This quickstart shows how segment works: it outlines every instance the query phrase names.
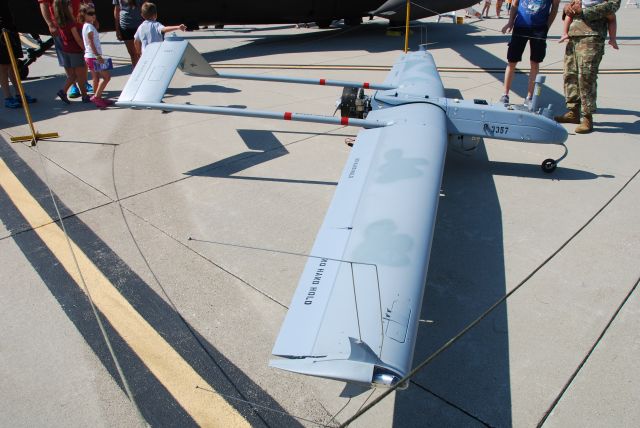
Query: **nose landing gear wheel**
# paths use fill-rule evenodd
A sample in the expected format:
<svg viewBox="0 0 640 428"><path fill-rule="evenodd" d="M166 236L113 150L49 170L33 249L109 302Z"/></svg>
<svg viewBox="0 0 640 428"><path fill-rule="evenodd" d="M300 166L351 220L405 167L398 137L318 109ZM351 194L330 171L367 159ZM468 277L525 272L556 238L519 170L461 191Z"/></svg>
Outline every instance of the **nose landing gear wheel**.
<svg viewBox="0 0 640 428"><path fill-rule="evenodd" d="M542 170L546 173L550 173L554 171L557 167L557 161L553 159L549 158L544 160L541 165Z"/></svg>
<svg viewBox="0 0 640 428"><path fill-rule="evenodd" d="M547 173L551 173L556 170L558 163L564 159L565 159L568 154L568 149L565 143L560 144L562 145L564 149L564 153L561 157L557 159L553 159L549 158L544 160L541 165L543 172Z"/></svg>

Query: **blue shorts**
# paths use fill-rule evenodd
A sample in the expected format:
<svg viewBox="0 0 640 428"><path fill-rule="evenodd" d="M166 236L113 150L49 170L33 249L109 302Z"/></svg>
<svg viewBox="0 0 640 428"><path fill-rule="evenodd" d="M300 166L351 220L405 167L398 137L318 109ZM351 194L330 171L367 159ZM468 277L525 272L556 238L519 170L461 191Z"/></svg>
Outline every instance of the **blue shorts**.
<svg viewBox="0 0 640 428"><path fill-rule="evenodd" d="M546 42L548 30L546 27L540 28L514 27L512 37L508 46L507 59L510 63L522 61L522 56L527 43L529 41L530 49L530 60L534 62L541 63L544 59L546 55Z"/></svg>
<svg viewBox="0 0 640 428"><path fill-rule="evenodd" d="M55 49L59 65L64 68L64 59L62 55L63 52L62 49L63 44L61 38L58 36L53 36L54 44Z"/></svg>

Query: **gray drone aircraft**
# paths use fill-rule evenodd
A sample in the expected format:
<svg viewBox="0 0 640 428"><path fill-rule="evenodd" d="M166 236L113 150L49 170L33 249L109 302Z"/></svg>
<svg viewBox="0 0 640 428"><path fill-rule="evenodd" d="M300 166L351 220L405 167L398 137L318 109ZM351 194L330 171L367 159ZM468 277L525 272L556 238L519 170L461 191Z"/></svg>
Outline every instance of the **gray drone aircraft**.
<svg viewBox="0 0 640 428"><path fill-rule="evenodd" d="M395 386L411 369L441 186L447 143L470 151L486 138L563 145L565 154L557 160L547 159L541 164L544 171L551 172L566 155L567 130L551 119L550 107L539 109L538 104L542 81L538 81L533 102L529 107L504 104L491 104L482 99L466 100L445 98L443 85L431 55L425 50L401 54L383 84L329 80L247 75L217 72L185 39L170 36L165 42L148 45L118 100L118 106L347 125L364 128L358 134L323 223L319 231L272 352L277 358L270 362L271 366L294 372L370 386ZM193 76L285 82L344 87L340 117L336 117L234 108L162 103L162 99L177 68ZM364 89L376 90L372 95L365 95Z"/></svg>

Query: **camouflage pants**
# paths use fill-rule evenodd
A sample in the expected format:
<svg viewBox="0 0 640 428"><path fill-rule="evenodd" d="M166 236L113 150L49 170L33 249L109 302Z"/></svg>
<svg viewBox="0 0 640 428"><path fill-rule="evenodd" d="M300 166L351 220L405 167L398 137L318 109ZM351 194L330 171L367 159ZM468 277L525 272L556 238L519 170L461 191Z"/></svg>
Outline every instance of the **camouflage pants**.
<svg viewBox="0 0 640 428"><path fill-rule="evenodd" d="M597 77L600 63L604 53L604 39L598 36L584 36L580 37L570 37L567 44L564 59L564 89L566 100L566 105L568 109L572 109L576 108L580 109L583 115L591 114L596 111L597 83Z"/></svg>

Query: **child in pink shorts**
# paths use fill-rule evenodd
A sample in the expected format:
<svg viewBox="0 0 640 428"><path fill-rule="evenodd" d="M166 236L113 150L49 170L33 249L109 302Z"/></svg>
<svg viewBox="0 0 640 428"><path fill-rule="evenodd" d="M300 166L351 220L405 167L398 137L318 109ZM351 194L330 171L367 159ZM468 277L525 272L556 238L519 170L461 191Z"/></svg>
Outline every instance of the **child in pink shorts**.
<svg viewBox="0 0 640 428"><path fill-rule="evenodd" d="M95 9L92 4L83 4L80 8L78 16L78 21L83 23L82 35L85 48L84 59L92 75L93 85L95 92L94 96L90 99L98 108L103 109L114 103L113 101L103 98L102 94L110 79L110 73L106 70L96 70L96 64L103 64L102 51L97 29L93 24L96 20Z"/></svg>

